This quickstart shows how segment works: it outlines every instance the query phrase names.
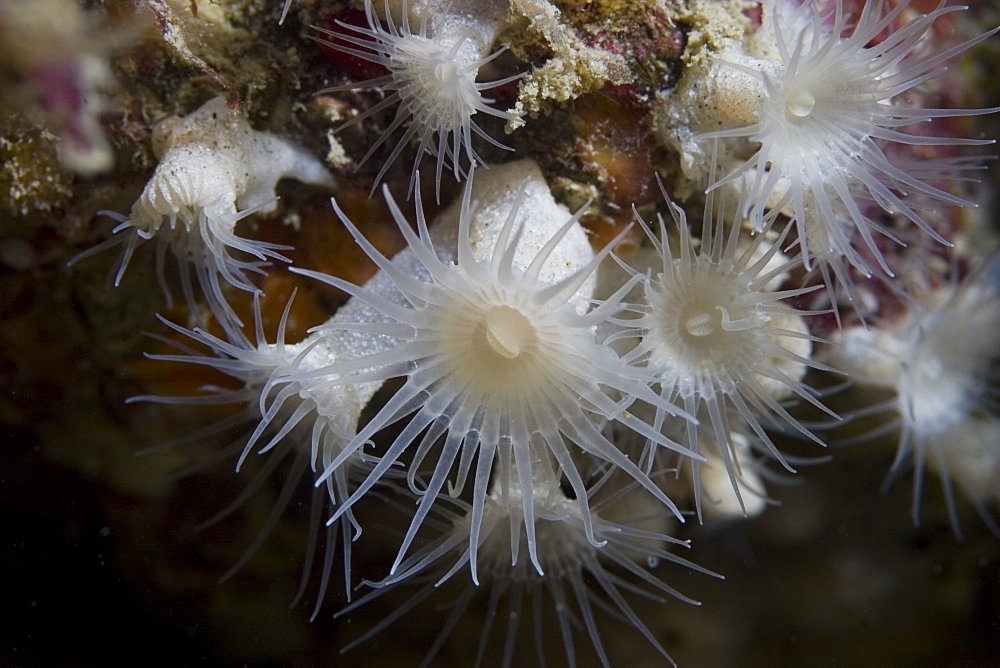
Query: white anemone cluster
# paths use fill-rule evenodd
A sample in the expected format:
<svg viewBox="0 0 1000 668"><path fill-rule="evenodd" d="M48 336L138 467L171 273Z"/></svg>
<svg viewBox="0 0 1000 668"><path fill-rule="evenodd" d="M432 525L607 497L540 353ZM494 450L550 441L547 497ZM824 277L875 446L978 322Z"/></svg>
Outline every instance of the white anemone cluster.
<svg viewBox="0 0 1000 668"><path fill-rule="evenodd" d="M482 563L491 578L538 579L550 574L573 584L583 615L592 616L586 593L580 589L584 570L603 579L602 586L630 622L664 652L620 596L618 579L605 573L598 560L606 558L642 574L618 549L625 543L635 552L690 565L661 549L642 548L640 538L671 542L666 536L609 525L598 517L592 500L595 477L604 471L629 478L631 487L654 500L659 515L685 520L680 510L635 458L608 438L604 428L610 422L643 438L653 450L669 449L682 458L701 458L637 416L639 403L681 422L694 419L652 389L651 368L631 364L599 340L598 333L623 306L621 299L642 277L630 278L609 300L594 301L595 270L609 256L611 245L594 254L576 215L555 202L534 162L520 161L492 168L469 181L462 198L431 227L424 218L418 192L416 232L386 190L390 211L409 245L391 261L374 249L334 202L334 210L381 271L363 287L312 271L294 270L347 291L353 299L300 344L267 343L260 332L255 346L230 326L227 342L198 329L173 328L211 351L207 356L193 352L160 358L211 366L244 383L241 391L210 390L204 398L139 398L174 403L250 402L241 419L259 422L240 454L240 464L254 449L269 457L264 473L273 471L278 460L292 456L299 481L310 465L317 486L326 488L330 501L313 498L314 507L332 509L327 525L340 528L345 564L350 562L349 534L361 535L352 509L367 497L382 495L387 480L398 488L403 462L408 495L417 503L386 584L397 583L422 570L426 547L409 554L449 497L468 509L462 524L471 582L478 585ZM362 410L383 383L399 378L405 381L375 414L362 420ZM396 423L404 426L384 449L369 450L372 440ZM512 528L506 543L493 537L499 516ZM592 620L587 629L599 653L604 655ZM578 556L564 554L560 549L575 544ZM331 561L327 560L321 590L325 590ZM495 551L508 542L511 550L503 557ZM266 528L237 569L266 536ZM529 563L536 575L524 576Z"/></svg>
<svg viewBox="0 0 1000 668"><path fill-rule="evenodd" d="M509 17L504 0L399 1L380 9L365 0L366 27L341 24L317 42L386 68L383 78L326 89L331 95L362 87L383 90L385 97L341 127L361 124L392 108L396 114L360 161L371 160L398 133L374 180L379 183L409 144L417 143L409 192L415 192L415 217L408 217L384 184L384 202L407 247L392 258L380 253L334 199L334 214L379 272L363 286L307 269L291 270L349 294L349 301L301 342L285 342L288 306L273 343L266 341L258 303L255 340L248 339L223 293L223 283L260 295L250 277L285 247L238 237L233 228L243 216L273 208L275 182L284 177L330 186L326 169L301 149L232 117L219 97L186 118L165 120L155 131L160 164L145 191L108 240L78 258L124 243L116 284L141 240L157 237L159 278L167 249L179 258L184 295L194 308L193 270L225 334L169 325L188 341L160 359L215 368L241 384L235 391L209 387L198 397L136 397L173 404L245 403L245 411L191 438L249 423L253 431L219 456L236 458L238 471L254 454L263 456L260 471L223 517L270 477L285 472L278 503L234 573L276 526L302 480L312 482L312 529L300 597L322 544L322 576L313 616L320 611L339 545L350 599L352 544L362 536L361 508L372 505L403 511L406 523L387 574L340 613L341 617L398 586L420 585L410 600L351 645L370 639L445 584L464 585L427 659L428 663L485 584L490 612L479 650L481 660L502 598L510 598L503 662L514 663L522 603L535 602L537 643L549 596L569 663L577 661L574 634L583 629L602 664L610 664L594 612L625 620L669 661L662 642L623 595L681 597L652 570L665 561L707 573L670 551L688 543L668 537L669 523L686 519L678 488L699 519L752 517L772 501L764 487L769 461L791 471L798 460L779 451L779 434L822 444L818 429L791 409L797 403L839 421L806 374L845 371L852 381L889 389L892 400L852 414L889 412L901 434L894 474L913 459L919 498L924 469L933 466L942 478L955 531L959 531L951 480L956 480L995 531L986 506L999 498L995 361L1000 319L996 263L972 273L947 296L906 304L908 316L855 329L839 319L833 277L854 297L850 276L881 274L893 299L903 299L881 239L905 241L892 222L910 222L945 244L929 213L937 206L970 204L933 184L963 175L981 161L952 156L920 161L906 154L907 145L946 147L987 142L916 134L915 123L993 111L920 108L909 103L946 63L997 31L936 52L929 46L935 22L962 9L944 4L904 22L909 3L868 0L853 20L842 1L763 0L763 26L709 44L658 111L661 141L677 153L685 182L669 183L676 197L697 182L706 199L701 221L692 220L663 190L672 225L661 215L650 225L635 210L641 248L632 258L613 255L628 229L595 251L582 224L589 202L574 213L556 201L538 165L523 159L477 171L476 136L505 149L474 121L478 112L512 122L520 117L492 107L484 92L513 80L476 81ZM432 222L424 214L417 167L424 154L432 154L438 195L445 170L466 181L462 196ZM839 340L826 341L812 323L835 315ZM519 4L556 22L556 6L541 1ZM831 367L814 360L814 349L832 344ZM826 285L815 285L812 266L818 264Z"/></svg>
<svg viewBox="0 0 1000 668"><path fill-rule="evenodd" d="M341 220L406 300L406 307L396 306L368 290L322 274L300 271L344 290L387 316L388 323L332 322L322 328L388 336L399 343L384 351L326 367L330 386L404 378L405 382L332 461L318 481L323 481L382 430L408 416L408 421L364 482L335 512L331 521L342 515L409 451L415 459L408 467L409 486L422 496L391 572L395 572L447 481L454 496L471 480L473 516L470 548L475 555L479 529L496 462L514 472L522 497L528 553L539 572L531 491L540 483L550 486L564 480L576 497L587 538L598 546L590 519L585 482L576 458L583 454L627 473L681 518L675 505L624 452L603 434L599 425L614 421L649 438L655 446L690 453L628 412L633 401L646 401L667 415L682 412L652 391L645 370L629 364L597 340L597 328L620 308L619 298L632 287L628 284L609 299L588 310L586 288L611 246L593 255L579 222L580 212L571 216L552 200L541 174L529 163L520 162L490 170L481 177L484 187L467 187L459 206L454 251L435 240L422 215L419 198L415 233L386 190L390 210L427 278L407 275L374 249L335 205ZM489 190L500 193L510 208L498 213L494 202L482 211L474 201ZM417 481L421 462L440 449L425 487ZM529 176L518 188L512 174ZM472 225L477 225L475 249Z"/></svg>

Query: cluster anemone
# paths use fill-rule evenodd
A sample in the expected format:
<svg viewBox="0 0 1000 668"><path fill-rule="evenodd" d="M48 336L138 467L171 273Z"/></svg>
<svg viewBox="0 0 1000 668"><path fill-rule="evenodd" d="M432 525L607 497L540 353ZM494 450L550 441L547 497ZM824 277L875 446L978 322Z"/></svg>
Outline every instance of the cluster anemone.
<svg viewBox="0 0 1000 668"><path fill-rule="evenodd" d="M644 363L654 376L664 401L678 404L711 428L714 437L706 440L720 449L711 453L723 461L740 506L745 512L744 488L736 440L741 429L749 429L771 457L792 470L761 424L780 422L814 442L822 442L788 412L782 402L796 396L829 413L802 379L808 368L832 370L810 359L813 343L821 340L809 334L803 316L810 314L788 307L786 300L815 291L819 286L782 290L775 289L800 262L786 259L779 249L789 229L769 244L761 233L745 241L738 221L727 228L722 210L713 211L714 197L708 197L699 250L693 244L684 211L668 200L670 212L680 237L677 251L671 249L666 222L659 216L659 237L635 214L661 263L645 275L626 265L627 272L643 278L644 303L630 306L635 317L618 319L624 330L612 337L639 340L626 359ZM700 454L703 428L692 420L676 425L660 410L653 425L658 429L683 432L680 442ZM693 459L695 495L699 518L702 510L701 462Z"/></svg>
<svg viewBox="0 0 1000 668"><path fill-rule="evenodd" d="M621 298L633 287L634 279L592 309L578 294L611 251L611 244L569 273L559 250L572 235L588 244L578 223L582 210L562 221L531 255L521 252L526 233L522 215L530 179L517 190L501 225L492 229L493 242L480 241L475 252L470 229L477 215L468 184L461 200L454 255L432 238L417 192L417 232L413 230L386 188L384 194L393 217L426 276L417 278L401 271L369 243L334 201L334 208L347 229L405 299L404 306L340 279L311 271L295 270L345 291L389 318L391 322L335 322L323 327L387 336L398 343L388 349L324 368L329 386L405 378L405 382L344 448L316 481L321 484L383 428L411 416L368 476L331 517L334 522L377 483L408 450L414 454L407 476L411 489L421 497L391 572L395 572L457 463L449 494L459 495L470 475L473 481L470 548L474 557L495 462L514 473L521 492L529 556L539 571L532 491L539 482L564 480L576 496L587 537L595 546L602 543L593 531L584 478L575 459L583 453L621 469L681 518L678 508L623 451L603 434L599 424L614 421L646 437L657 447L692 454L627 411L635 401L648 402L664 414L686 415L652 390L645 369L631 365L597 340L597 327L621 308ZM443 442L427 486L417 485L418 469L441 438ZM550 282L540 278L547 265L549 272L563 270L564 277Z"/></svg>
<svg viewBox="0 0 1000 668"><path fill-rule="evenodd" d="M602 665L612 662L598 619L604 613L638 631L658 654L673 664L657 626L644 623L635 600L697 602L679 593L655 571L665 562L715 576L675 553L689 541L670 537L674 523L751 517L774 503L763 485L808 459L787 454L786 437L824 446L822 426L880 414L890 417L865 439L900 432L890 479L913 465L915 519L928 467L940 475L948 514L959 537L958 487L999 535L988 505L1000 502L1000 374L1000 261L996 257L947 290L921 290L904 282L919 273L931 287L945 271L932 253L947 253L957 274L978 253L971 220L947 219L942 207L971 205L947 187L984 163L951 148L990 143L915 127L998 110L920 108L943 67L1000 29L937 51L930 47L939 21L966 8L941 3L921 14L906 0L763 0L759 27L743 3L695 0L630 8L596 33L571 25L606 13L605 2L572 13L544 0L364 0L364 24L314 28L313 42L386 69L383 77L326 88L324 94L371 88L382 98L328 134L391 117L358 163L377 161L373 187L339 191L330 211L378 272L363 285L306 267L293 267L293 279L349 298L301 341L287 342L290 299L269 341L255 276L289 247L236 234L239 220L274 210L279 178L332 187L332 177L312 154L271 133L256 131L217 97L186 117L161 121L152 134L159 165L128 215L102 211L118 223L111 237L70 262L122 245L114 281L118 285L141 242L156 238L156 276L168 302L167 251L177 259L181 292L195 317L156 339L174 348L149 358L221 372L232 383L204 386L192 396L138 396L130 400L191 406L241 404L242 411L179 440L187 444L242 428L246 433L196 467L231 459L249 480L243 492L205 524L219 522L272 483L277 500L259 533L223 579L241 569L300 500L309 505L310 525L298 602L319 570L313 620L325 603L339 553L343 569L342 619L386 594L412 586L410 597L342 651L367 642L444 588L456 588L424 664L429 664L482 596L487 610L475 663L485 660L505 600L502 665L517 662L526 603L532 605L539 664L553 623L572 666L584 635ZM546 150L549 170L574 160L594 186L557 175L552 187L579 206L587 188L636 192L633 224L614 197L570 209L558 202L537 163L523 159L479 169L493 152L474 142L509 149L487 133L494 119L525 126L521 115L494 107L488 93L518 78L478 81L500 38L535 67L513 109L565 112L572 121L554 142L524 147L536 157ZM600 95L627 104L626 124L648 110L666 154L644 150L645 126L622 133L634 143L604 151L569 141L594 99L577 94L612 81ZM351 571L369 509L380 526L398 511L404 515L383 570L368 581ZM345 212L351 197L373 194L381 182L387 213L379 221L406 243L391 259ZM437 200L446 171L465 184L460 196L431 221L422 201L419 164L433 155ZM826 380L884 389L886 400L858 410L827 408ZM655 169L666 208L655 219L637 164L622 165L638 149ZM389 169L413 148L408 198L414 194L414 216L398 203ZM253 334L238 320L231 287L254 296ZM696 190L706 197L700 224L690 219L678 203ZM630 45L623 27L661 20ZM343 110L344 100L322 99L312 110ZM220 334L199 315L199 301L215 314ZM842 319L837 288L853 302ZM180 41L179 27L167 25L163 37ZM905 251L896 248L915 237L926 243ZM359 580L370 589L350 602Z"/></svg>
<svg viewBox="0 0 1000 668"><path fill-rule="evenodd" d="M146 240L157 239L156 268L159 284L169 304L171 296L164 269L165 254L170 250L180 266L181 289L192 311L198 312L190 275L192 271L214 314L238 322L223 293L222 281L247 292L258 292L247 273L264 273L262 267L268 259L289 260L279 252L289 247L238 236L234 231L238 222L254 213L274 211L276 204L275 184L285 177L316 185L332 186L332 177L316 159L290 142L272 134L253 130L247 122L232 113L224 97L215 97L185 118L171 117L160 122L153 132L153 147L160 163L127 217L110 211L100 212L119 222L109 239L73 257L70 264L118 245L124 245L113 283L118 286L138 245Z"/></svg>
<svg viewBox="0 0 1000 668"><path fill-rule="evenodd" d="M941 66L997 32L997 28L941 52L928 49L928 35L938 19L967 8L940 3L936 9L899 25L910 5L902 1L887 10L885 0L868 0L852 25L843 0L837 0L826 11L814 0L794 6L782 0L765 1L765 20L776 39L780 62L775 66L727 64L760 81L764 89L755 123L709 133L702 136L749 140L760 147L748 160L711 185L713 189L729 183L744 187L742 206L760 232L768 210L786 208L797 226L799 247L805 265L810 268L814 260L830 264L843 283L849 264L867 276L877 268L890 276L894 274L879 245L879 237L900 241L897 233L873 219L873 208L906 218L943 245L950 243L926 221L922 212L936 204L968 206L972 203L932 184L936 159L927 159L918 174L904 169L885 152L893 145L949 146L990 144L992 140L929 136L909 130L917 124L943 118L992 113L997 109L938 109L909 105L909 97L944 71ZM955 171L948 159L940 159L945 171Z"/></svg>
<svg viewBox="0 0 1000 668"><path fill-rule="evenodd" d="M417 231L413 231L388 191L384 192L394 220L410 244L390 261L371 246L334 201L334 210L380 270L363 288L317 272L294 270L347 291L353 299L299 344L284 342L287 306L274 344L265 339L258 310L256 344L230 323L224 340L200 328L169 327L210 354L176 343L182 354L152 356L157 359L212 367L243 383L238 391L208 387L196 397L135 397L139 400L176 404L247 403L244 412L194 437L256 421L249 437L219 456L237 455L237 471L254 451L268 457L261 472L219 518L233 511L286 459L292 462L270 522L227 576L239 569L270 533L298 485L311 469L319 494L312 499L313 515L331 508L320 594L326 590L338 534L344 554L345 584L350 587L350 540L361 533L352 508L365 496L381 494L379 484L401 476L395 467L410 452L406 480L417 506L390 575L406 569L406 553L442 496L459 497L471 476L468 534L472 581L478 584L477 557L489 504L516 494L530 562L541 577L545 567L538 555L536 508L565 484L584 537L596 548L606 540L592 522L587 481L600 466L621 472L682 522L682 512L635 462L604 435L601 426L609 421L681 456L695 456L628 411L637 402L649 403L661 416L689 417L651 389L646 369L628 363L598 341L598 326L607 323L640 277L633 277L610 299L592 306L593 274L612 246L594 255L575 215L556 204L533 164L522 162L499 167L468 183L453 222L447 215L430 230L417 192ZM402 376L407 380L374 416L362 421L362 410L385 381ZM363 450L387 426L406 421L402 431L382 454ZM422 464L437 447L440 451L427 480ZM313 534L308 542L311 564L319 537Z"/></svg>
<svg viewBox="0 0 1000 668"><path fill-rule="evenodd" d="M450 169L459 181L473 165L485 163L472 146L473 137L477 135L498 148L511 150L485 133L472 118L479 112L508 121L519 120L515 114L493 108L483 93L516 80L520 74L488 82L476 81L480 68L500 55L501 51L489 52L496 30L491 21L454 24L446 19L448 12L441 13L433 7L424 7L416 32L411 26L409 2L402 3L400 20L396 21L386 1L384 22L377 16L372 0L364 0L368 28L337 21L341 32L314 26L315 30L330 39L315 38L329 48L383 66L390 74L372 80L328 88L319 92L338 92L362 87L393 91L379 102L340 126L340 130L356 125L390 107L398 105L394 120L371 145L359 163L367 162L399 129L403 130L394 148L383 160L376 177L374 189L411 140L419 141L410 182L411 192L417 180L417 172L422 154L429 153L436 157L435 180L439 193L443 171Z"/></svg>

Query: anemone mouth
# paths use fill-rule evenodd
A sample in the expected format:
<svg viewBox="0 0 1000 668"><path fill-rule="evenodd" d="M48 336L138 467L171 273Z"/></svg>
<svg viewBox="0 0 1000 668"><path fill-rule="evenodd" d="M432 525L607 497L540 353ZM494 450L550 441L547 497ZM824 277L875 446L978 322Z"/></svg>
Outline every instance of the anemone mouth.
<svg viewBox="0 0 1000 668"><path fill-rule="evenodd" d="M795 93L786 100L785 107L786 116L791 119L803 119L807 118L812 114L816 107L817 101L815 96L807 90L803 90Z"/></svg>
<svg viewBox="0 0 1000 668"><path fill-rule="evenodd" d="M397 46L399 51L390 57L388 66L400 83L400 94L406 104L412 109L428 106L448 108L453 114L472 116L483 103L475 81L477 70L474 62L470 67L463 61L458 53L461 43L450 49L427 37L415 35L406 40L400 40ZM452 119L445 116L436 119L442 127L451 127L444 124ZM469 100L475 101L470 106Z"/></svg>
<svg viewBox="0 0 1000 668"><path fill-rule="evenodd" d="M474 336L473 345L477 351L487 356L497 357L507 360L514 360L538 343L538 335L534 327L523 313L509 306L498 306L489 309Z"/></svg>
<svg viewBox="0 0 1000 668"><path fill-rule="evenodd" d="M467 304L456 305L440 321L440 357L469 391L487 397L500 397L511 398L543 385L547 376L558 369L552 369L551 359L559 359L553 354L558 345L552 339L553 333L545 327L544 316L505 304L486 305L480 308L469 309Z"/></svg>
<svg viewBox="0 0 1000 668"><path fill-rule="evenodd" d="M683 281L675 281L661 276L659 289L652 295L650 301L656 316L650 319L649 335L655 343L650 350L653 363L665 363L682 370L688 375L701 373L703 369L712 366L725 367L756 349L756 335L769 319L751 305L741 303L740 297L745 291L730 277L721 272L701 271Z"/></svg>

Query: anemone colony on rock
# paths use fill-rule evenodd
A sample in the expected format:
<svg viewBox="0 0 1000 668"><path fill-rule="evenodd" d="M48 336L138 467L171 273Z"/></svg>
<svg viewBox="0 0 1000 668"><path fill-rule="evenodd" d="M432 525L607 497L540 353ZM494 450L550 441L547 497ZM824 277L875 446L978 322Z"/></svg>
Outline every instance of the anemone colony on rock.
<svg viewBox="0 0 1000 668"><path fill-rule="evenodd" d="M996 405L1000 278L993 233L975 212L975 172L985 166L972 120L998 109L956 107L975 72L963 57L996 48L995 29L981 34L964 7L905 0L649 0L635 3L508 0L384 0L271 3L146 0L131 14L110 0L117 38L105 52L76 40L49 57L25 45L61 7L90 27L98 12L55 0L30 19L22 0L0 10L0 30L17 35L4 77L15 87L4 135L62 147L37 158L90 178L68 136L106 154L109 141L150 180L128 179L121 195L102 187L78 205L59 200L74 280L97 285L101 251L123 244L107 300L149 280L137 265L142 241L155 238L155 277L169 310L159 321L139 320L156 344L127 409L200 422L145 457L191 459L176 486L225 461L246 486L203 526L248 514L256 497L274 498L223 579L233 580L305 513L304 563L295 602L310 601L311 621L333 623L345 651L380 642L422 609L437 636L419 651L424 658L513 664L534 650L540 663L562 651L567 662L621 662L637 633L660 661L699 660L673 599L698 605L685 591L716 570L699 564L695 534L749 526L782 496L778 481L798 482L887 436L898 445L889 478L914 470L913 517L918 525L928 468L940 481L947 521L960 539L972 507L994 534L1000 489L1000 416ZM11 211L51 210L30 198L65 191L72 175L46 190L5 138ZM114 64L121 117L92 115L101 92L71 66L80 56ZM0 250L6 267L30 266L31 250L6 240ZM77 297L78 309L99 321L103 301ZM97 212L118 222L107 238L87 248L102 232ZM357 632L348 622L368 609L378 621ZM174 309L169 285L177 283L186 299ZM141 302L154 311L164 306L145 290Z"/></svg>

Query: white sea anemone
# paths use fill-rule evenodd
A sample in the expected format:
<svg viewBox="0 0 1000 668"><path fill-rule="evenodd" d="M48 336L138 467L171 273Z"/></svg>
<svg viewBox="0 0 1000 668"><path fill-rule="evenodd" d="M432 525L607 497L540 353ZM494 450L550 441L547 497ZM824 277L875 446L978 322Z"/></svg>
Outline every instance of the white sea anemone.
<svg viewBox="0 0 1000 668"><path fill-rule="evenodd" d="M392 319L392 323L338 322L329 327L386 335L400 343L383 351L322 370L332 385L405 377L405 382L328 467L318 482L325 480L381 430L410 416L367 479L335 513L332 522L345 512L409 451L414 455L407 471L411 488L422 496L393 568L397 569L421 524L458 463L449 494L458 495L470 476L473 480L471 550L475 551L495 461L517 474L517 484L525 497L524 522L530 559L539 570L532 498L533 481L544 471L552 479L564 479L575 494L588 539L600 545L590 520L586 488L575 458L588 457L622 469L680 517L678 509L638 466L602 434L595 422L615 421L635 430L659 446L690 454L626 410L637 400L650 402L667 415L682 412L652 391L644 370L628 365L609 348L595 341L595 328L620 308L619 299L634 286L634 280L588 312L587 296L578 294L610 251L611 244L594 257L578 221L583 212L561 218L544 217L529 227L523 222L536 208L555 207L545 182L539 176L504 194L509 205L497 226L486 227L495 241L473 247L472 228L481 227L471 185L466 187L459 209L456 247L436 243L425 221L417 192L417 232L413 231L387 189L383 190L393 218L428 276L422 280L402 272L364 238L334 201L335 211L359 244L392 281L407 303L405 307L335 277L298 270L343 290ZM417 485L418 471L440 438L440 453L425 487ZM563 255L581 242L592 258L576 268L576 254ZM543 272L564 276L553 283L540 279ZM483 208L492 221L498 212L493 204ZM501 169L491 169L482 176L497 179ZM539 246L522 246L528 236L539 241ZM508 169L524 172L527 163L516 163Z"/></svg>
<svg viewBox="0 0 1000 668"><path fill-rule="evenodd" d="M395 575L371 584L375 589L336 614L337 618L348 614L394 588L408 587L416 590L412 597L341 651L347 652L395 623L437 590L453 584L460 592L422 664L429 665L481 589L461 576L466 567L477 573L488 593L487 611L474 665L481 665L487 652L499 654L499 643L491 646L493 623L506 599L506 629L502 628L502 666L513 665L519 652L517 641L526 604L530 606L539 665L545 665L544 637L553 619L561 635L568 665L578 664L574 629L583 628L603 666L611 665L600 636L598 610L634 627L668 662L675 663L626 598L627 594L662 603L664 594L694 605L700 605L664 582L654 572L670 562L707 575L721 577L673 553L671 549L691 545L658 532L635 527L653 519L644 506L637 516L629 509L629 493L642 492L632 479L623 487L615 487L622 473L613 470L588 481L589 517L581 516L579 503L565 494L556 480L537 480L531 497L523 496L516 484L506 485L515 478L514 471L498 476L483 508L481 525L475 528L473 508L455 499L449 507L439 507L431 519L439 535L406 558ZM538 561L545 575L526 560L520 546L528 540L537 541ZM523 517L535 517L535 538L529 540ZM587 523L604 543L597 548L588 537ZM470 534L478 532L476 551L470 545ZM528 501L534 506L529 514L521 506ZM666 519L662 507L659 519Z"/></svg>
<svg viewBox="0 0 1000 668"><path fill-rule="evenodd" d="M738 220L727 231L721 212L713 213L713 199L710 195L703 224L700 251L692 242L683 210L669 201L671 215L680 235L678 251L671 251L666 223L659 217L660 238L639 218L662 263L646 276L627 266L630 272L644 277L645 303L629 307L638 317L617 320L625 328L611 339L639 339L626 360L645 363L659 384L661 397L670 404L679 401L686 411L712 426L715 438L701 439L699 426L690 421L669 422L667 413L657 412L654 425L668 433L683 432L682 442L697 453L704 442L718 446L715 456L723 460L740 507L746 509L741 492L748 487L738 466L738 452L732 434L747 428L754 433L771 457L791 469L768 435L762 423L778 421L804 437L821 442L788 412L782 401L795 396L829 412L801 380L808 368L832 370L811 359L812 343L819 340L809 334L801 313L783 302L818 288L814 287L778 290L771 288L799 262L785 259L779 250L784 234L769 245L762 233L745 242ZM699 461L692 460L695 496L700 518L703 495Z"/></svg>
<svg viewBox="0 0 1000 668"><path fill-rule="evenodd" d="M309 477L310 485L355 436L362 411L383 383L374 380L330 385L323 370L338 362L354 359L393 346L396 342L380 333L331 328L313 334L297 344L287 344L284 337L291 299L280 322L275 342L269 343L264 334L259 306L255 311L256 343L250 341L238 327L226 320L220 321L226 331L225 340L200 328L188 329L163 320L172 329L210 354L205 354L187 344L160 338L182 352L178 355L150 355L153 359L212 367L243 384L233 391L210 386L194 397L139 396L129 400L184 405L246 404L245 409L230 419L208 427L180 440L187 443L233 428L254 426L251 433L218 453L214 460L234 459L237 472L254 451L267 459L241 495L210 521L218 521L236 509L286 461L292 459L278 499L268 521L246 553L224 577L229 577L244 565L276 525L300 482ZM324 519L349 496L373 462L358 451L341 463L312 494L310 532L302 584L296 602L306 591L309 571L321 545L325 551L321 569L321 581L312 617L320 611L330 579L336 541L342 544L345 588L350 599L351 543L362 531L351 510L341 515L338 522L329 523L323 538L319 534ZM387 322L390 318L359 299L351 299L339 309L330 322ZM364 286L369 293L399 304L405 301L388 275L380 271ZM396 270L424 278L421 263L405 248L392 261Z"/></svg>
<svg viewBox="0 0 1000 668"><path fill-rule="evenodd" d="M233 115L223 97L215 97L185 118L171 117L159 122L153 133L153 149L161 162L127 217L110 211L101 212L119 222L109 239L73 257L70 264L118 245L124 245L114 282L117 287L139 243L156 238L156 269L160 285L169 303L171 296L164 270L164 258L168 249L179 262L182 290L193 312L197 309L189 272L193 272L214 314L238 321L224 296L220 278L236 288L251 292L257 291L246 273L262 273L261 266L269 259L288 260L278 252L288 247L241 237L234 232L238 221L254 213L274 211L276 199L275 188L278 181L290 177L313 185L332 186L332 179L324 167L304 150L272 134L253 130L245 119ZM242 260L234 251L252 258Z"/></svg>
<svg viewBox="0 0 1000 668"><path fill-rule="evenodd" d="M281 488L268 518L240 559L221 578L226 581L246 564L280 522L294 495L306 484L311 489L309 534L300 587L292 606L305 595L317 553L322 551L321 576L312 616L318 615L330 581L337 544L341 545L345 588L349 600L351 589L351 544L361 530L352 513L345 514L338 523L329 525L321 537L320 530L333 505L350 495L350 477L368 466L359 453L322 487L312 486L316 471L322 470L352 436L359 413L375 387L366 392L353 385L315 396L307 383L285 382L286 378L331 361L318 341L310 339L296 345L285 344L285 332L291 304L289 300L278 326L275 344L266 342L258 301L255 311L256 344L250 341L238 327L227 326L227 342L199 328L188 329L160 318L168 326L189 341L182 343L163 337L157 337L182 353L149 355L150 359L206 366L222 372L243 384L235 390L206 385L196 396L171 396L143 395L130 398L129 403L140 401L178 405L213 405L244 404L244 409L231 417L180 439L176 443L191 443L255 424L253 433L216 452L207 464L235 458L237 472L258 443L265 441L258 451L267 457L236 499L198 528L210 526L229 516L282 470ZM192 347L189 343L208 350L207 355Z"/></svg>
<svg viewBox="0 0 1000 668"><path fill-rule="evenodd" d="M483 92L509 83L521 75L488 82L476 82L479 69L502 52L488 53L499 26L494 12L486 12L482 20L475 20L482 11L454 15L464 21L449 20L449 3L443 12L434 6L424 6L418 29L412 30L408 3L403 1L400 22L394 20L387 1L384 22L376 15L372 0L364 0L368 28L337 22L344 32L313 28L331 39L316 39L330 48L385 67L390 74L369 81L333 87L319 92L334 92L362 88L378 88L392 92L378 103L342 125L341 130L356 124L394 105L398 105L394 120L372 144L360 162L365 163L398 130L405 128L391 153L383 161L375 180L377 185L412 138L419 141L410 184L412 192L420 159L425 151L436 156L435 178L439 193L443 171L448 167L459 181L473 164L485 164L472 145L473 136L477 135L497 147L510 150L482 130L472 118L479 112L509 121L517 121L515 114L490 107L492 100L483 96Z"/></svg>
<svg viewBox="0 0 1000 668"><path fill-rule="evenodd" d="M955 534L961 536L952 480L960 485L991 529L1000 534L1000 528L988 513L986 503L1000 498L1000 486L996 479L984 483L983 472L997 469L996 445L987 441L996 431L998 412L998 382L997 363L1000 355L1000 262L995 256L988 264L972 272L954 287L929 294L925 305L910 304L911 312L895 325L873 330L856 328L844 331L842 344L832 351L859 384L884 388L893 392L890 399L855 412L855 416L887 414L893 417L868 437L900 430L900 441L890 480L912 465L914 477L914 522L918 522L925 469L929 466L939 473L950 518Z"/></svg>
<svg viewBox="0 0 1000 668"><path fill-rule="evenodd" d="M706 137L744 138L759 144L758 152L711 187L746 182L743 205L758 230L762 229L767 208L789 206L798 228L799 244L807 268L815 255L836 253L868 276L877 267L892 275L876 240L886 229L873 224L865 212L866 204L906 218L941 243L948 243L922 216L923 201L963 206L971 203L927 182L920 174L908 173L883 152L888 145L921 145L938 146L991 144L990 140L927 136L904 131L915 124L940 118L990 113L996 109L938 109L909 106L903 98L942 72L939 66L994 34L997 29L942 51L931 50L928 34L937 19L966 7L940 5L929 13L917 16L901 27L895 25L908 9L908 2L900 2L887 11L884 0L868 0L852 28L842 0L835 0L830 11L821 11L819 3L808 0L792 10L781 0L770 0L763 5L781 57L778 69L733 63L729 65L763 82L765 92L756 123L702 135ZM863 246L871 257L866 258L854 248Z"/></svg>
<svg viewBox="0 0 1000 668"><path fill-rule="evenodd" d="M169 404L192 405L246 404L243 412L179 440L186 443L235 428L250 427L251 432L217 454L212 461L234 458L237 473L254 451L267 459L239 497L209 521L217 522L238 508L254 491L272 477L283 461L291 460L279 497L267 522L242 558L226 573L224 580L240 569L273 530L299 484L312 470L311 522L302 585L296 601L305 593L308 575L320 545L325 549L313 618L319 613L330 578L336 541L342 544L345 587L350 599L351 543L362 531L352 512L343 513L338 522L330 523L322 539L319 534L325 520L359 482L356 476L370 470L370 461L359 451L338 466L322 487L312 486L318 472L324 471L356 434L362 411L381 385L380 381L364 381L334 385L325 384L328 375L320 371L338 362L354 359L395 345L393 340L377 332L358 332L347 329L329 329L314 333L299 343L287 344L284 336L291 299L279 324L276 340L271 344L264 335L259 307L255 310L256 343L250 341L239 327L224 319L225 340L200 328L188 329L164 320L165 324L190 342L186 344L157 336L182 354L150 355L152 359L211 367L238 381L242 386L232 391L207 385L197 397L138 396L129 400ZM352 299L340 308L330 321L380 323L390 319L363 301ZM364 286L369 293L401 305L405 301L386 272L379 272ZM396 270L422 279L422 264L405 248L392 261Z"/></svg>

